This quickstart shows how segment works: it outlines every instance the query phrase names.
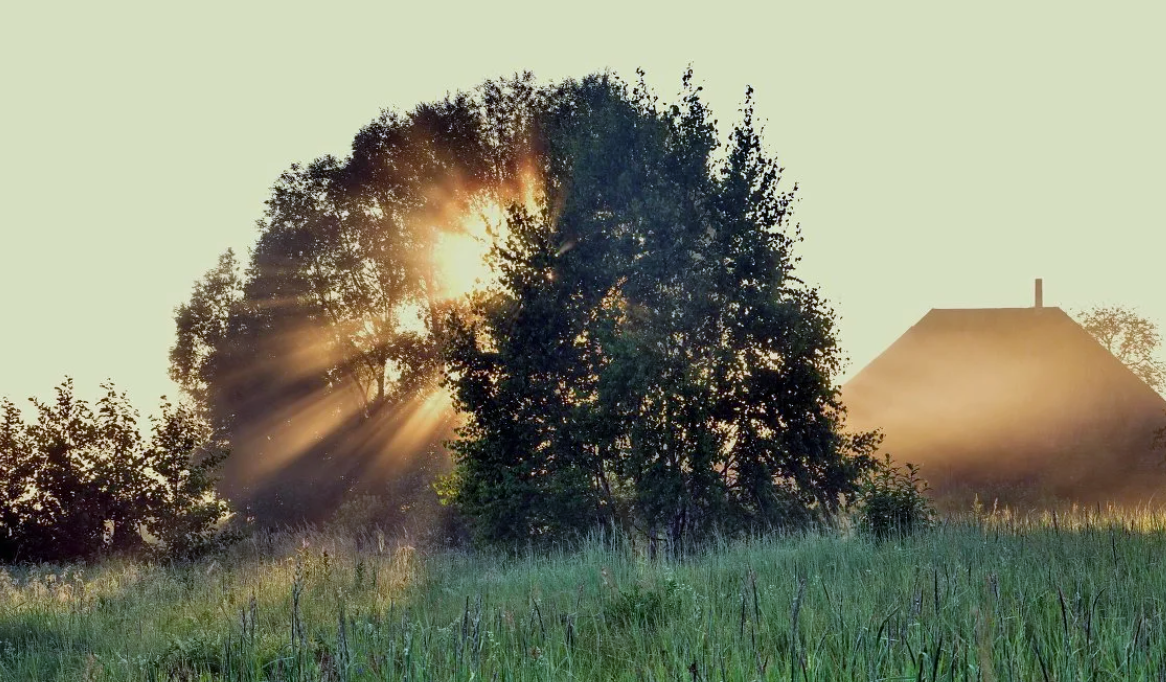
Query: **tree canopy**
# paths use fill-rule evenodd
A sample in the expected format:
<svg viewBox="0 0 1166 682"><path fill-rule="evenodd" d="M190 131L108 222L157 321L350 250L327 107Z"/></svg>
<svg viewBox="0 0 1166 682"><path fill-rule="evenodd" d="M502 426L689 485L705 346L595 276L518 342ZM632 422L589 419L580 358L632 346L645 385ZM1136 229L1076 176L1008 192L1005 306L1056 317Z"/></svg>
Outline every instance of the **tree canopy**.
<svg viewBox="0 0 1166 682"><path fill-rule="evenodd" d="M546 194L537 212L511 207L508 235L495 250L501 281L489 295L477 298L471 312L455 314L448 357L457 406L468 418L453 446L457 464L448 495L472 518L481 537L510 541L553 536L617 522L678 545L712 531L789 525L833 509L856 491L855 483L869 465L870 435L851 440L841 434L842 411L832 380L840 361L832 315L817 293L794 277L796 230L789 220L794 191L781 189L781 169L762 144L749 98L722 154L714 122L688 74L680 103L663 109L642 84L631 90L614 78L592 77L552 92L538 129Z"/></svg>
<svg viewBox="0 0 1166 682"><path fill-rule="evenodd" d="M293 166L274 186L246 267L228 251L179 310L171 374L203 406L217 434L233 443L227 488L244 501L274 505L281 520L310 517L309 507L327 508L356 488L383 492L407 461L436 466L443 441L451 437L455 471L443 484L447 498L490 540L529 539L615 522L679 542L719 527L729 530L804 521L854 495L856 479L870 466L868 439L842 436L842 412L832 380L840 365L833 316L816 291L795 278L797 230L790 220L794 188L783 188L778 161L764 150L749 98L725 145L689 73L679 102L665 107L641 81L633 88L610 74L540 86L528 75L485 85L402 114L386 113L357 133L350 157ZM449 269L471 266L455 257L450 238L473 239L493 264L492 276L467 291L450 286ZM455 437L449 393L462 425Z"/></svg>
<svg viewBox="0 0 1166 682"><path fill-rule="evenodd" d="M448 291L441 279L439 250L445 236L468 238L467 218L518 190L529 145L530 100L537 95L529 76L483 86L476 99L463 94L418 107L406 115L387 112L358 132L348 159L325 157L304 166L294 165L275 183L246 268L228 251L195 287L190 301L176 311L177 339L171 353L171 376L203 406L217 433L231 442L235 453L225 472L226 489L267 520L316 519L357 486L383 492L385 483L404 468L433 461L442 441L450 436L448 403L435 396L441 376L444 316L459 303L459 292Z"/></svg>

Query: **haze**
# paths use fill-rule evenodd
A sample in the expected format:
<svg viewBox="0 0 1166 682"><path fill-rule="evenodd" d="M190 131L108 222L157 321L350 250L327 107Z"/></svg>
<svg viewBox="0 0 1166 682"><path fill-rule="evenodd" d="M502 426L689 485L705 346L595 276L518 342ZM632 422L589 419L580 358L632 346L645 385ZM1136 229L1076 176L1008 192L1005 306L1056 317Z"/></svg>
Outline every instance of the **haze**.
<svg viewBox="0 0 1166 682"><path fill-rule="evenodd" d="M176 390L166 377L173 307L187 299L192 284L227 246L246 254L270 184L287 165L329 153L344 156L355 132L384 108L404 109L493 77L530 69L541 79L565 78L608 68L631 80L640 66L664 101L673 98L685 65L692 64L723 127L733 120L747 84L755 88L759 115L768 122L766 141L784 160L787 180L800 184L801 277L820 286L841 315L841 341L856 372L931 308L1031 306L1031 279L1044 277L1046 304L1074 310L1105 302L1130 306L1161 324L1166 322L1159 267L1166 247L1159 196L1166 181L1166 99L1160 84L1166 49L1160 35L1166 8L1150 3L1067 8L1062 3L983 3L957 8L922 2L760 10L722 2L697 10L633 8L627 3L436 5L347 4L292 9L282 3L202 3L183 8L147 3L15 4L0 18L0 58L4 104L0 109L0 291L4 291L0 343L0 396L47 395L64 374L74 375L83 394L110 376L140 404Z"/></svg>

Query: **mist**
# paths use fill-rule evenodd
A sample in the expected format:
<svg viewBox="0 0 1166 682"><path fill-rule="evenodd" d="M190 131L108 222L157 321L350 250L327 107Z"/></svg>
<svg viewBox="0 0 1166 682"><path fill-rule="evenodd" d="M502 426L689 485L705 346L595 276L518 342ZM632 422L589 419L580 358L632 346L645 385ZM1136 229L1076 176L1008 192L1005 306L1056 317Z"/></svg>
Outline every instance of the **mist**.
<svg viewBox="0 0 1166 682"><path fill-rule="evenodd" d="M470 297L486 295L494 280L491 252L506 233L510 211L542 211L543 177L532 124L534 83L527 77L485 84L477 91L422 105L405 115L386 113L356 133L348 158L323 157L305 166L293 165L275 184L246 266L227 255L196 287L189 302L177 310L178 340L171 353L172 377L204 410L219 435L232 444L232 455L223 468L222 492L257 521L270 525L323 520L355 495L382 497L389 512L435 497L428 483L451 466L445 443L455 437L457 418L443 380L443 343L450 319L468 314Z"/></svg>
<svg viewBox="0 0 1166 682"><path fill-rule="evenodd" d="M1059 308L932 310L843 387L843 400L849 411L848 425L855 430L881 429L885 436L882 449L899 462L919 464L939 506L968 511L977 495L982 502L1025 507L1074 504L1148 505L1166 480L1162 451L1155 448L1155 432L1166 425L1166 403Z"/></svg>

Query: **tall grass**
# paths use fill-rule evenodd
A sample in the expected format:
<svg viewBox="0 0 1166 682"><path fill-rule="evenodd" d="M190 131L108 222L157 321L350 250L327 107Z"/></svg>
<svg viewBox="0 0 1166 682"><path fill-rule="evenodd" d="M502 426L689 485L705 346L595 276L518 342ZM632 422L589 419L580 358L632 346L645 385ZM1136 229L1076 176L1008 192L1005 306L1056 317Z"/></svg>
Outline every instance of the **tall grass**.
<svg viewBox="0 0 1166 682"><path fill-rule="evenodd" d="M951 520L910 538L880 542L844 532L723 542L695 556L654 560L627 540L595 538L576 549L504 556L451 550L419 551L411 547L307 532L254 538L217 561L178 566L115 562L97 566L14 568L0 575L0 680L757 680L1166 680L1166 516L1079 512L1019 517L1002 514Z"/></svg>

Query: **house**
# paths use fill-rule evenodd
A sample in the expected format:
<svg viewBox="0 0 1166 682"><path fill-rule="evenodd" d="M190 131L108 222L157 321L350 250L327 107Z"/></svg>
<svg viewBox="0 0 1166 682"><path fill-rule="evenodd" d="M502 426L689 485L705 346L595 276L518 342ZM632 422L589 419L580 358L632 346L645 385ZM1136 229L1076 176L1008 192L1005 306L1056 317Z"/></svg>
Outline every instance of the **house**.
<svg viewBox="0 0 1166 682"><path fill-rule="evenodd" d="M1166 500L1166 450L1155 447L1156 430L1166 426L1166 400L1136 376L1060 308L1044 307L1039 279L1033 308L975 309L933 309L841 388L847 411L850 430L882 429L885 436L882 448L898 462L919 464L941 507L968 509L977 493L982 501L1022 506L1072 502L1138 504Z"/></svg>

